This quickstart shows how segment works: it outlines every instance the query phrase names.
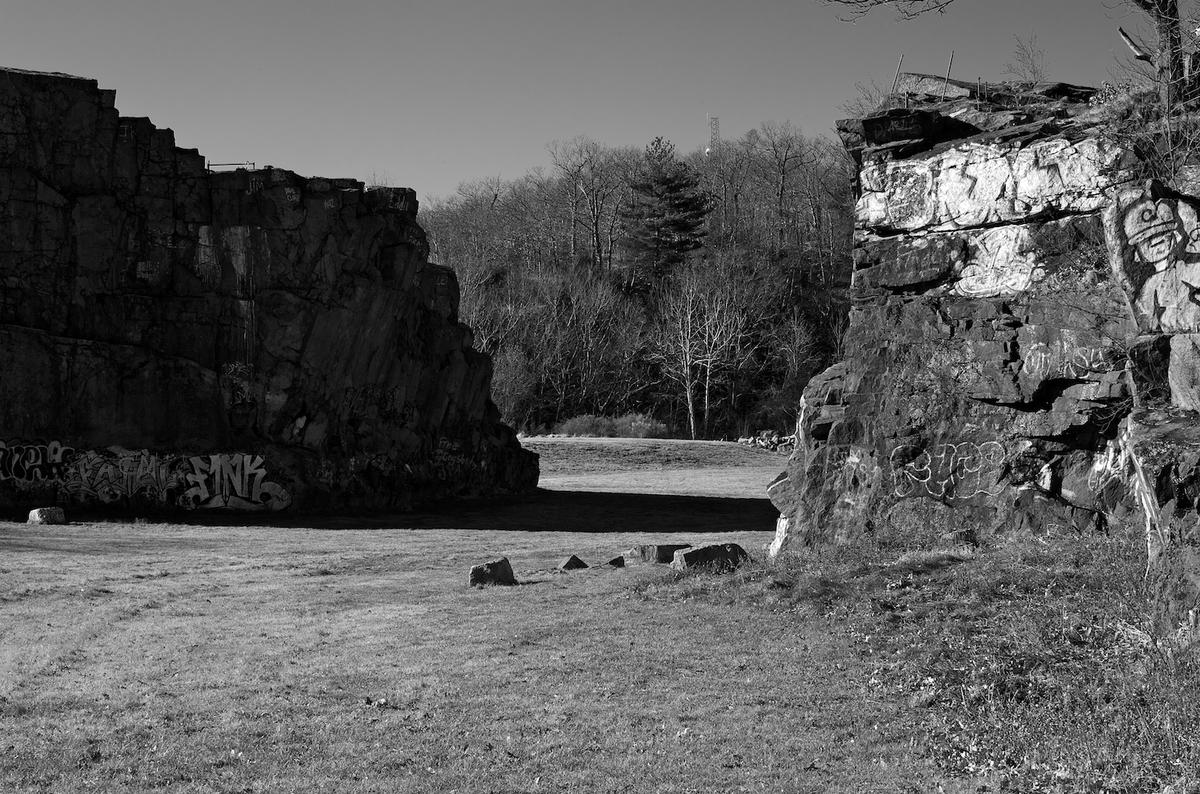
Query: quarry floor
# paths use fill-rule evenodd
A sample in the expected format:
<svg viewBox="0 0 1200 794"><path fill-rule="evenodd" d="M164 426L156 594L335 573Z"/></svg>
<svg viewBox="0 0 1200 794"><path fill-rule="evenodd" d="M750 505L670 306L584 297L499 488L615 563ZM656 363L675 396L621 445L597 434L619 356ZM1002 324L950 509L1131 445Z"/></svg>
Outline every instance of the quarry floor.
<svg viewBox="0 0 1200 794"><path fill-rule="evenodd" d="M94 523L52 528L0 523L0 791L427 791L780 792L937 790L938 777L913 749L912 711L868 686L870 673L830 622L764 610L729 609L712 599L659 598L654 584L672 575L662 566L598 566L635 543L734 541L761 558L776 516L761 490L783 467L784 456L724 443L538 438L524 442L542 455L543 489L530 503L467 507L384 519L327 521L320 527ZM479 589L466 587L470 565L501 555L509 557L522 587ZM570 553L598 567L567 574L554 569Z"/></svg>

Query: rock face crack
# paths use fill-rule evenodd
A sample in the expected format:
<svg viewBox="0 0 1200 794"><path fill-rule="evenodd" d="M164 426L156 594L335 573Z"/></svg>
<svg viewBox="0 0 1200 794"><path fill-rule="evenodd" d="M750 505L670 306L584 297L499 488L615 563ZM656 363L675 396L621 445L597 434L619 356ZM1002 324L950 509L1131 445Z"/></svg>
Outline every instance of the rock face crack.
<svg viewBox="0 0 1200 794"><path fill-rule="evenodd" d="M490 400L490 361L470 346L471 332L457 321L458 287L452 270L431 264L412 189L367 189L357 180L309 178L278 168L209 172L199 152L175 147L173 134L143 119L118 116L112 95L88 79L0 69L0 213L8 233L0 262L0 366L22 377L0 378L0 510L15 512L46 503L132 511L402 508L433 499L527 492L537 484L537 457L522 450Z"/></svg>

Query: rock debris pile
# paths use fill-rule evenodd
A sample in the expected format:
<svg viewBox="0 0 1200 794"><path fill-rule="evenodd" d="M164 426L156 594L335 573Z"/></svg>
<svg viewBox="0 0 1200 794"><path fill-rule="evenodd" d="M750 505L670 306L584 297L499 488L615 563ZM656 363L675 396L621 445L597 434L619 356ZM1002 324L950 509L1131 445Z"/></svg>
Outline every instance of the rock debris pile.
<svg viewBox="0 0 1200 794"><path fill-rule="evenodd" d="M750 555L737 543L716 543L695 547L689 544L639 544L601 564L590 566L581 558L572 553L555 569L558 574L586 570L622 569L632 565L670 565L671 569L678 571L702 569L716 573L727 573L750 561ZM469 586L506 585L518 584L508 558L498 558L488 562L473 566L469 573Z"/></svg>

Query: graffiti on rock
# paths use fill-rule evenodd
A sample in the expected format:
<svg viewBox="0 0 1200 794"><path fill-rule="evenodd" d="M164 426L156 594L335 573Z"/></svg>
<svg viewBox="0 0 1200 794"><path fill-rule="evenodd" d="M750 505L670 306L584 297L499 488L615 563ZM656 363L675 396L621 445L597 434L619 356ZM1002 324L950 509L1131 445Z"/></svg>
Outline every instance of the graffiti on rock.
<svg viewBox="0 0 1200 794"><path fill-rule="evenodd" d="M276 511L291 505L291 495L284 486L269 479L263 456L245 453L224 453L189 457L159 454L145 450L127 450L116 446L101 450L76 450L57 441L42 443L0 442L0 486L8 486L18 490L53 489L66 501L87 504L110 504L122 502L136 502L163 507L252 511Z"/></svg>
<svg viewBox="0 0 1200 794"><path fill-rule="evenodd" d="M1112 367L1107 351L1100 347L1081 346L1057 351L1045 343L1037 342L1030 346L1022 358L1021 375L1040 381L1051 378L1063 378L1082 379L1093 373L1110 371Z"/></svg>
<svg viewBox="0 0 1200 794"><path fill-rule="evenodd" d="M1005 459L1004 447L998 442L991 441L980 444L968 441L956 443L938 443L925 448L903 445L897 446L890 455L894 486L894 495L899 498L927 496L937 499L966 499L981 495L996 496L1003 490L996 482L998 469Z"/></svg>
<svg viewBox="0 0 1200 794"><path fill-rule="evenodd" d="M1013 226L989 230L971 241L968 263L963 268L951 293L964 297L981 298L1015 295L1026 291L1041 273L1036 247L1027 226Z"/></svg>
<svg viewBox="0 0 1200 794"><path fill-rule="evenodd" d="M830 484L830 490L841 495L837 506L845 508L863 507L876 493L890 489L892 497L901 498L929 497L943 501L964 500L981 496L992 497L1000 495L1005 487L1000 481L1007 453L1000 442L949 441L922 445L898 445L889 454L889 466L880 466L874 453L866 449L849 445L823 446L808 470L808 476Z"/></svg>
<svg viewBox="0 0 1200 794"><path fill-rule="evenodd" d="M24 444L19 442L7 443L0 441L0 481L32 482L56 480L62 478L64 467L64 457L68 457L75 451L55 441L42 444Z"/></svg>
<svg viewBox="0 0 1200 794"><path fill-rule="evenodd" d="M174 498L181 490L182 478L168 460L144 450L131 452L111 450L100 451L90 450L75 454L66 468L59 486L60 492L74 501L96 504L108 504L130 500L142 500L158 503L174 503Z"/></svg>
<svg viewBox="0 0 1200 794"><path fill-rule="evenodd" d="M1093 494L1100 494L1110 483L1117 482L1123 484L1127 478L1130 465L1129 457L1126 450L1117 440L1109 441L1104 451L1095 456L1093 464L1088 473L1087 484Z"/></svg>
<svg viewBox="0 0 1200 794"><path fill-rule="evenodd" d="M291 504L290 494L280 485L266 480L267 473L261 456L248 454L217 454L205 456L192 456L188 460L192 470L185 476L189 487L184 496L183 505L195 508L247 510L280 510Z"/></svg>
<svg viewBox="0 0 1200 794"><path fill-rule="evenodd" d="M1117 200L1116 243L1124 279L1131 294L1136 312L1144 330L1172 333L1200 331L1200 206L1192 200L1167 192L1154 182L1147 189L1123 194Z"/></svg>

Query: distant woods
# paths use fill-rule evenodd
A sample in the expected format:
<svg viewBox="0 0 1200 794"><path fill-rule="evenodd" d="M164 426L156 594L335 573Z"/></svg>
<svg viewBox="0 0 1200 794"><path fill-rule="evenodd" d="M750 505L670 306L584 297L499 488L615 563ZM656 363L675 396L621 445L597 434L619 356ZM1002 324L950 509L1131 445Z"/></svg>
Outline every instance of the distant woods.
<svg viewBox="0 0 1200 794"><path fill-rule="evenodd" d="M476 331L476 346L494 357L493 394L506 421L523 431L548 431L574 416L649 414L690 437L730 437L761 429L791 427L804 383L830 362L846 312L852 220L851 170L838 144L804 136L793 125L768 123L736 140L681 156L669 142L658 137L643 150L608 147L583 137L549 146L551 165L514 180L485 179L460 186L457 195L422 207L422 222L430 235L434 258L458 271L462 295L461 317Z"/></svg>

